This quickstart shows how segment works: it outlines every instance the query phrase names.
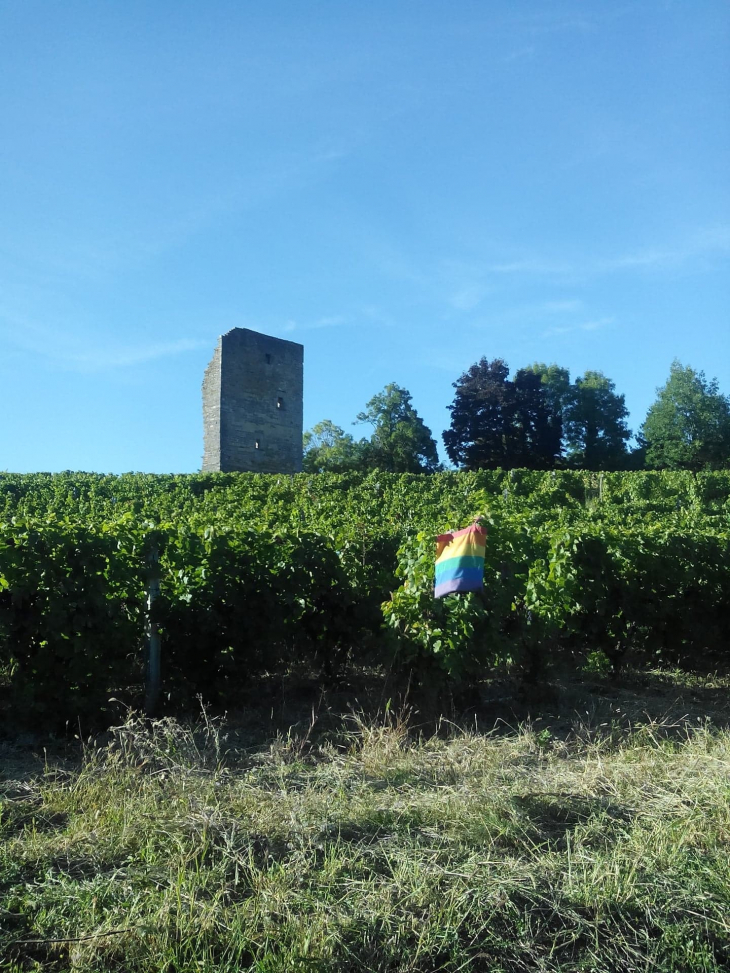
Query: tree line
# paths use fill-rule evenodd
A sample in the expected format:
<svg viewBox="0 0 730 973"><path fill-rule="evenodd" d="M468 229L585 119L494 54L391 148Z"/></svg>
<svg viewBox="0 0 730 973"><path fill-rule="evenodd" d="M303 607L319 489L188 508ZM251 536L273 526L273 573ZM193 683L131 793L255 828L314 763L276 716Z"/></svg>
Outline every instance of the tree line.
<svg viewBox="0 0 730 973"><path fill-rule="evenodd" d="M505 360L481 358L454 382L455 396L450 406L451 422L442 437L451 464L464 470L493 469L583 469L601 471L641 469L722 469L730 467L730 397L721 393L716 379L707 380L705 374L675 360L665 383L635 436L628 427L624 395L617 393L614 382L600 371L589 371L572 381L568 370L555 364L534 363L511 374ZM379 469L391 472L434 472L441 468L435 439L412 404L410 391L392 382L370 399L353 423L371 426L371 436L357 439L327 419L305 432L303 470L311 473Z"/></svg>

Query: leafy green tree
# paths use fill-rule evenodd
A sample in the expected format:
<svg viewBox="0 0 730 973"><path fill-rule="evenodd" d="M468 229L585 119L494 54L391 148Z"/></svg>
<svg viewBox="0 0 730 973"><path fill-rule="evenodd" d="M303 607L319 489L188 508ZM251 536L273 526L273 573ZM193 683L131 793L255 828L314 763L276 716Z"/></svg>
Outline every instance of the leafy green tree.
<svg viewBox="0 0 730 973"><path fill-rule="evenodd" d="M378 468L388 472L435 472L439 467L437 447L430 431L411 404L412 396L407 390L391 382L379 393L372 397L366 405L366 409L357 415L357 423L367 423L373 426L372 436L364 447L365 464L370 468Z"/></svg>
<svg viewBox="0 0 730 973"><path fill-rule="evenodd" d="M572 398L571 384L569 370L555 364L548 365L544 363L537 362L529 366L529 370L540 377L541 383L545 388L546 402L549 414L549 423L554 435L559 439L560 445L558 456L562 458L564 434L564 418L565 408Z"/></svg>
<svg viewBox="0 0 730 973"><path fill-rule="evenodd" d="M506 452L505 447L509 426L508 417L510 400L512 396L508 379L509 367L501 358L490 361L483 357L480 361L472 365L453 385L456 391L453 403L448 407L451 412L451 426L442 435L448 456L453 463L468 470L497 468L505 465Z"/></svg>
<svg viewBox="0 0 730 973"><path fill-rule="evenodd" d="M577 379L568 392L564 408L564 434L568 450L567 460L571 466L591 470L611 470L624 469L628 462L627 442L632 436L626 424L627 412L624 396L615 393L615 384L600 371L587 371L583 376Z"/></svg>
<svg viewBox="0 0 730 973"><path fill-rule="evenodd" d="M516 372L513 381L514 398L512 408L511 441L509 445L509 465L537 469L549 469L555 466L562 453L562 419L561 410L551 408L550 388L541 375L531 369L521 369Z"/></svg>
<svg viewBox="0 0 730 973"><path fill-rule="evenodd" d="M449 408L452 416L450 429L444 432L443 437L447 452L452 462L466 469L527 467L532 468L552 468L561 453L561 419L551 414L548 386L534 369L520 369L510 382L508 365L501 359L490 361L483 358L452 384L456 391L454 402Z"/></svg>
<svg viewBox="0 0 730 973"><path fill-rule="evenodd" d="M720 393L716 379L708 381L704 374L675 360L671 366L670 375L665 385L658 390L657 400L650 408L641 430L641 439L646 449L646 464L651 468L687 469L696 471L704 469L718 469L730 466L730 399Z"/></svg>
<svg viewBox="0 0 730 973"><path fill-rule="evenodd" d="M365 440L356 442L353 437L327 418L305 432L303 438L303 471L311 473L330 472L342 472L363 469L365 462Z"/></svg>

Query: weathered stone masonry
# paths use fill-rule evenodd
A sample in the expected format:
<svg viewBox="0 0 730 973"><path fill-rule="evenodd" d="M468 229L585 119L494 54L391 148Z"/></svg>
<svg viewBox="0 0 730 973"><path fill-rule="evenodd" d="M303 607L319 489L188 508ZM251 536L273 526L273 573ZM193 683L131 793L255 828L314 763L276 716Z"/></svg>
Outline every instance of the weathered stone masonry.
<svg viewBox="0 0 730 973"><path fill-rule="evenodd" d="M223 335L205 372L202 388L203 398L204 444L203 471L250 471L274 473L300 473L302 466L303 399L303 345L271 337L246 329L236 328Z"/></svg>

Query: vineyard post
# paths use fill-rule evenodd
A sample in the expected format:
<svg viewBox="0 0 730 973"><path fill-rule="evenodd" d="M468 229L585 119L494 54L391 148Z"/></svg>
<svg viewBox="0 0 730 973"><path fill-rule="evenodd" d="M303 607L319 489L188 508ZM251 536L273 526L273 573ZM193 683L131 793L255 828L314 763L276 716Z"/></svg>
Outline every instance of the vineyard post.
<svg viewBox="0 0 730 973"><path fill-rule="evenodd" d="M159 551L156 545L150 549L148 560L149 565L146 632L147 636L147 655L145 697L145 711L148 716L154 715L157 707L160 687L160 642L159 625L153 618L153 606L160 593L159 560Z"/></svg>

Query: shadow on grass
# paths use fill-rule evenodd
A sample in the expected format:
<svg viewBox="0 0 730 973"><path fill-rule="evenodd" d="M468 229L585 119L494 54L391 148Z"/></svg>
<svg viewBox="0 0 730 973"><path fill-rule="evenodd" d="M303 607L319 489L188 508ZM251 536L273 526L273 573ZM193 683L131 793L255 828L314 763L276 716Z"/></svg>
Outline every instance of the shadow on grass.
<svg viewBox="0 0 730 973"><path fill-rule="evenodd" d="M633 811L603 797L558 792L553 794L541 792L533 794L515 795L510 799L517 813L531 823L535 829L537 842L545 844L550 850L561 851L566 849L570 835L581 825L593 825L591 838L582 837L583 845L606 847L618 838L630 824L634 816Z"/></svg>
<svg viewBox="0 0 730 973"><path fill-rule="evenodd" d="M305 757L309 748L327 741L345 747L349 744L343 733L343 722L355 712L365 723L382 721L387 713L406 713L410 736L449 735L455 727L509 736L528 723L536 733L546 730L557 740L618 736L645 726L662 738L685 738L688 729L709 722L719 729L730 729L730 676L704 675L698 673L627 670L618 677L554 673L536 687L526 687L513 677L491 674L469 692L470 705L461 705L460 698L442 694L438 710L432 709L432 700L421 700L412 687L399 694L379 673L364 670L351 673L346 691L328 689L306 672L291 672L284 678L264 680L241 696L241 706L226 713L231 739L254 748L279 733L289 733L303 742L298 757Z"/></svg>

